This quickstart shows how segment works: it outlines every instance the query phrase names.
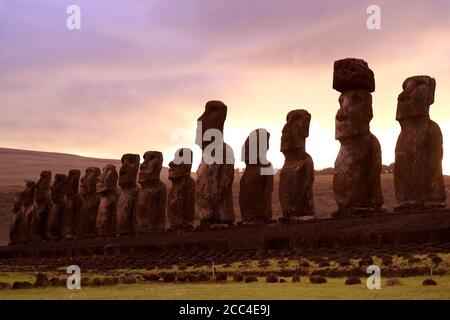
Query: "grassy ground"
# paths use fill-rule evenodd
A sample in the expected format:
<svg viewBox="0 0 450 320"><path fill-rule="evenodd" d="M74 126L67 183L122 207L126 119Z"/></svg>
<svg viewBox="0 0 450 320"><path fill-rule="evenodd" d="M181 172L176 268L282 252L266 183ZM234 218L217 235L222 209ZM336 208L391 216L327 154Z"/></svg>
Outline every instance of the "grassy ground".
<svg viewBox="0 0 450 320"><path fill-rule="evenodd" d="M438 282L437 286L424 287L421 282L427 277L420 277L400 278L401 285L388 287L384 285L384 279L380 290L368 290L363 279L363 284L348 286L344 284L345 279L329 279L327 284L310 284L307 278L302 278L300 283L280 283L272 284L266 283L264 278L259 278L259 283L234 283L230 281L224 284L209 283L203 284L172 284L146 283L130 285L120 285L94 288L89 287L78 290L69 290L65 288L30 289L22 290L0 290L0 299L130 299L150 299L155 300L183 299L218 300L239 299L273 300L292 299L296 300L307 299L343 299L347 300L356 299L450 299L450 276L440 276L433 278Z"/></svg>

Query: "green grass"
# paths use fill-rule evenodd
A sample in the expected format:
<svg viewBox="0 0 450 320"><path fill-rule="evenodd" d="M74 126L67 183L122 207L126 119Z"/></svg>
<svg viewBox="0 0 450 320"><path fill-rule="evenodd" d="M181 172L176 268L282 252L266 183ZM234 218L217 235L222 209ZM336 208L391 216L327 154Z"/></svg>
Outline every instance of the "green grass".
<svg viewBox="0 0 450 320"><path fill-rule="evenodd" d="M19 290L0 290L0 299L130 299L158 299L162 300L175 299L197 299L204 300L217 299L221 300L234 299L280 300L287 299L377 299L450 299L450 276L438 276L433 278L439 283L436 287L422 287L422 281L427 277L419 277L401 278L402 285L390 287L384 286L384 278L381 290L368 290L365 285L365 280L362 285L345 286L343 278L329 279L327 284L310 284L307 278L303 277L300 283L269 284L261 277L258 283L234 283L230 281L224 284L209 283L199 284L187 284L143 283L132 285L122 285L99 287L85 287L80 290L69 290L65 288L54 288Z"/></svg>

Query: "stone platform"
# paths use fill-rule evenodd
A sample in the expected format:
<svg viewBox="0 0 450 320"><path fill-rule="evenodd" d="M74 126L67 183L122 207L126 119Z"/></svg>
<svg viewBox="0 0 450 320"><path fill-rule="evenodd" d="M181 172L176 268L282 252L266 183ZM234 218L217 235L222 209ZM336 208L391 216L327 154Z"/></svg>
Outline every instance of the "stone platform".
<svg viewBox="0 0 450 320"><path fill-rule="evenodd" d="M185 255L190 252L227 252L251 250L279 251L304 250L318 248L338 249L345 247L385 246L400 245L411 243L450 243L450 209L430 212L402 214L389 214L341 219L326 219L305 221L287 224L278 223L259 225L241 225L217 229L198 229L190 231L166 232L147 234L76 239L51 242L37 242L21 245L15 245L0 247L0 261L19 258L60 258L102 255L108 256L127 255L155 252L162 252L179 253Z"/></svg>

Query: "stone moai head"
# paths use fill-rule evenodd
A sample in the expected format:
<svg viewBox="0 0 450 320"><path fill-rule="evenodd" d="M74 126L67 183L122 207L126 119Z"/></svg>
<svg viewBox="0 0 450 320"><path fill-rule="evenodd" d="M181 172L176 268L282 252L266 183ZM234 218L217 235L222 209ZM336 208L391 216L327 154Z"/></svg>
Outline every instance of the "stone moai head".
<svg viewBox="0 0 450 320"><path fill-rule="evenodd" d="M297 149L305 149L305 140L309 135L309 128L310 124L311 116L308 111L301 109L293 110L288 113L286 119L286 123L283 128L282 132L281 143L281 149L280 151L284 153L290 150Z"/></svg>
<svg viewBox="0 0 450 320"><path fill-rule="evenodd" d="M219 101L208 101L206 104L204 113L199 117L197 121L197 125L196 138L195 143L203 149L214 141L218 143L223 142L223 130L224 124L227 114L227 106L223 102ZM221 135L221 141L215 141L213 138L212 141L205 141L204 136L205 132L210 129L216 129L220 131Z"/></svg>
<svg viewBox="0 0 450 320"><path fill-rule="evenodd" d="M136 186L137 175L139 170L140 158L139 154L124 154L121 159L122 165L119 171L119 185L122 187L132 187Z"/></svg>
<svg viewBox="0 0 450 320"><path fill-rule="evenodd" d="M339 98L340 107L336 115L335 136L337 140L343 140L369 132L369 123L373 117L372 104L372 96L367 90L360 89L343 92Z"/></svg>
<svg viewBox="0 0 450 320"><path fill-rule="evenodd" d="M98 193L102 193L110 191L114 192L116 190L117 186L118 174L115 166L110 164L109 164L104 167L102 172L98 178L97 181L96 188L96 192Z"/></svg>
<svg viewBox="0 0 450 320"><path fill-rule="evenodd" d="M241 160L247 164L267 164L268 162L266 157L269 146L270 133L266 129L260 128L255 130L250 133L242 147Z"/></svg>
<svg viewBox="0 0 450 320"><path fill-rule="evenodd" d="M96 185L98 178L101 173L100 169L96 167L90 167L85 170L85 175L81 178L80 193L84 195L92 195L96 193Z"/></svg>
<svg viewBox="0 0 450 320"><path fill-rule="evenodd" d="M186 176L190 176L191 172L192 165L193 159L193 153L191 149L187 148L181 148L176 151L175 154L174 160L169 163L169 178L171 180Z"/></svg>
<svg viewBox="0 0 450 320"><path fill-rule="evenodd" d="M160 180L160 173L162 169L163 158L163 154L158 151L149 151L144 154L144 162L140 165L139 179L139 183L142 185L151 184L155 181Z"/></svg>
<svg viewBox="0 0 450 320"><path fill-rule="evenodd" d="M436 83L434 78L427 76L414 76L408 78L404 81L402 86L403 90L398 97L396 120L400 121L409 118L419 116L429 116L429 106L434 103L434 99Z"/></svg>
<svg viewBox="0 0 450 320"><path fill-rule="evenodd" d="M78 193L80 178L81 174L80 170L79 170L74 169L69 171L66 183L66 196L70 196L74 195Z"/></svg>
<svg viewBox="0 0 450 320"><path fill-rule="evenodd" d="M66 195L65 191L67 179L67 176L63 174L55 174L53 183L51 186L51 197L53 201L61 200Z"/></svg>
<svg viewBox="0 0 450 320"><path fill-rule="evenodd" d="M40 178L37 183L36 186L35 194L39 199L41 196L45 196L49 192L51 183L52 175L51 171L42 171L40 174Z"/></svg>
<svg viewBox="0 0 450 320"><path fill-rule="evenodd" d="M31 205L33 202L36 184L34 181L27 180L26 182L25 180L25 189L20 192L16 193L13 205L13 212L18 212L21 208L23 206Z"/></svg>

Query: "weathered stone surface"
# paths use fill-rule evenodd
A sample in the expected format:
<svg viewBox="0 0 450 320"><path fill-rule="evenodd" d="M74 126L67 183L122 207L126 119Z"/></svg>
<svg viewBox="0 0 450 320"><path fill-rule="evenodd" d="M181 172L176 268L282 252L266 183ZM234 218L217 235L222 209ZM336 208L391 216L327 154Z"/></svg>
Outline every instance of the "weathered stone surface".
<svg viewBox="0 0 450 320"><path fill-rule="evenodd" d="M32 181L26 181L26 186L24 190L16 194L14 200L13 207L14 219L10 229L10 244L14 244L23 243L27 242L28 238L28 234L29 224L33 210L33 203L36 184Z"/></svg>
<svg viewBox="0 0 450 320"><path fill-rule="evenodd" d="M340 60L334 62L333 88L341 93L348 90L363 89L370 93L375 91L375 82L374 75L373 71L369 68L367 62L363 60L354 58L348 58Z"/></svg>
<svg viewBox="0 0 450 320"><path fill-rule="evenodd" d="M34 205L33 210L30 221L29 240L33 241L42 239L45 234L46 223L49 213L51 205L50 190L51 179L52 175L50 171L41 171L40 178L37 182L34 197Z"/></svg>
<svg viewBox="0 0 450 320"><path fill-rule="evenodd" d="M372 105L372 96L362 83L358 89L344 91L339 98L340 108L336 115L336 139L340 141L341 147L335 163L333 183L333 187L338 208L338 212L340 216L356 215L374 213L380 211L383 204L380 179L381 169L381 147L376 137L370 133L370 122L373 116Z"/></svg>
<svg viewBox="0 0 450 320"><path fill-rule="evenodd" d="M202 223L206 224L225 223L229 224L233 223L235 218L232 193L232 186L234 178L234 156L233 151L230 146L223 142L223 127L227 112L227 107L222 101L210 101L206 104L204 113L198 118L197 127L196 144L202 148L202 160L197 171L197 176L195 197L196 209Z"/></svg>
<svg viewBox="0 0 450 320"><path fill-rule="evenodd" d="M169 179L171 180L172 184L168 197L168 216L170 227L176 229L193 227L195 219L195 181L191 176L191 171L193 158L193 154L191 150L187 148L177 150L175 154L175 159L169 163Z"/></svg>
<svg viewBox="0 0 450 320"><path fill-rule="evenodd" d="M162 169L163 156L161 152L157 151L149 151L144 154L144 162L140 165L139 180L141 187L138 194L135 221L136 221L135 230L138 232L143 232L153 230L165 230L165 223L167 195L167 189L165 185L160 179L160 173Z"/></svg>
<svg viewBox="0 0 450 320"><path fill-rule="evenodd" d="M399 205L396 210L403 211L420 210L441 207L445 207L446 194L442 172L443 144L443 138L439 126L429 118L429 107L434 101L435 85L435 79L427 76L415 76L405 80L403 84L403 90L398 99L397 114L396 119L400 122L401 132L398 138L395 153L394 181L396 196Z"/></svg>
<svg viewBox="0 0 450 320"><path fill-rule="evenodd" d="M269 142L270 134L264 129L258 129L250 133L242 148L242 160L246 163L246 167L240 181L239 205L243 222L267 222L272 219L272 202L273 180L273 169L271 164L266 157L269 146Z"/></svg>
<svg viewBox="0 0 450 320"><path fill-rule="evenodd" d="M121 160L122 165L119 171L119 183L120 187L117 208L117 213L116 234L122 234L131 233L134 228L134 220L138 190L136 183L139 168L140 156L137 154L124 154Z"/></svg>
<svg viewBox="0 0 450 320"><path fill-rule="evenodd" d="M96 220L100 199L96 192L96 186L97 180L101 172L99 168L95 167L90 167L85 170L85 175L81 178L80 193L82 198L82 202L80 212L80 216L78 222L78 235L85 235L92 234L96 233Z"/></svg>
<svg viewBox="0 0 450 320"><path fill-rule="evenodd" d="M100 197L100 201L96 221L96 227L98 235L105 235L113 233L115 228L115 220L117 205L117 186L118 174L114 165L108 165L104 167L102 172L98 179L96 186L96 191Z"/></svg>
<svg viewBox="0 0 450 320"><path fill-rule="evenodd" d="M314 166L312 158L305 150L305 143L306 139L309 135L309 127L311 116L306 110L294 110L289 112L286 118L286 123L282 131L281 146L281 151L285 157L285 162L280 173L279 192L280 201L284 218L287 219L304 216L310 216L314 214L313 190L314 176Z"/></svg>
<svg viewBox="0 0 450 320"><path fill-rule="evenodd" d="M48 239L58 239L61 235L61 224L65 206L66 200L65 188L67 179L67 176L63 174L56 174L54 178L53 184L51 186L51 204L49 214L46 221L45 237Z"/></svg>
<svg viewBox="0 0 450 320"><path fill-rule="evenodd" d="M69 171L67 180L65 185L66 199L65 206L62 218L61 229L61 237L73 237L77 233L80 216L80 212L82 204L82 197L79 193L79 185L81 173L80 170L74 170Z"/></svg>

